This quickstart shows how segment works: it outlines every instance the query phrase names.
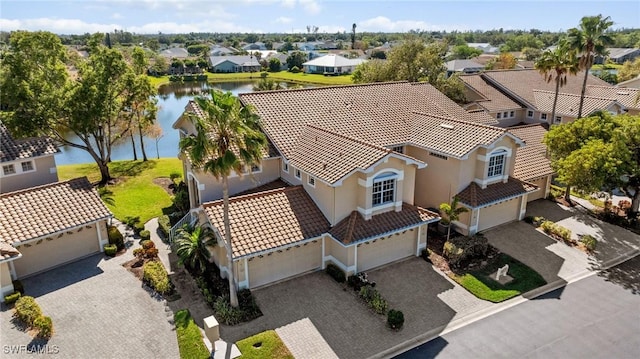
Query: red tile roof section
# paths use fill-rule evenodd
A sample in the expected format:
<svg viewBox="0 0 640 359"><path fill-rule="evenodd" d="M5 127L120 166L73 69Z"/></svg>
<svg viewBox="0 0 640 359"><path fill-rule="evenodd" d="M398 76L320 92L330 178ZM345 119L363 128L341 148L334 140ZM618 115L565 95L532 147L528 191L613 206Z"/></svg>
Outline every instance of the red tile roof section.
<svg viewBox="0 0 640 359"><path fill-rule="evenodd" d="M529 192L536 190L538 187L532 184L524 182L514 178L510 177L506 183L501 182L489 185L483 190L477 183L473 182L466 188L456 195L458 196L460 202L473 208L482 207L497 202L521 196Z"/></svg>
<svg viewBox="0 0 640 359"><path fill-rule="evenodd" d="M508 131L525 141L526 146L518 149L516 156L514 170L514 177L524 181L530 181L535 179L553 174L553 170L551 166L551 161L546 157L547 150L546 146L542 141L547 131L543 125L539 124L514 127L509 128Z"/></svg>

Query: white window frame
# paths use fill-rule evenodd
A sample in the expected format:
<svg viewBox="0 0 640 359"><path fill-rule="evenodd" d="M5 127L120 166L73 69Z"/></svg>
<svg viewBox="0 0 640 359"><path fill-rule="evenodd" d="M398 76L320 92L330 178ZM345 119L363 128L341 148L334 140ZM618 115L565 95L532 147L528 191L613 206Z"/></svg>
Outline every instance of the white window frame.
<svg viewBox="0 0 640 359"><path fill-rule="evenodd" d="M497 119L501 119L502 113L500 112L498 112L496 116Z"/></svg>
<svg viewBox="0 0 640 359"><path fill-rule="evenodd" d="M547 114L545 113L541 113L540 115L540 119L546 121L547 119Z"/></svg>
<svg viewBox="0 0 640 359"><path fill-rule="evenodd" d="M23 173L35 171L35 167L33 161L24 161L22 162L21 163L21 168ZM27 165L31 168L28 169L25 169L25 165Z"/></svg>
<svg viewBox="0 0 640 359"><path fill-rule="evenodd" d="M532 110L527 110L527 118L533 118L534 116L534 111Z"/></svg>
<svg viewBox="0 0 640 359"><path fill-rule="evenodd" d="M261 173L263 168L261 164L255 164L250 166L250 172L253 174ZM255 167L258 169L254 170L254 168Z"/></svg>
<svg viewBox="0 0 640 359"><path fill-rule="evenodd" d="M295 167L294 174L295 178L300 179L302 178L300 169L296 168Z"/></svg>
<svg viewBox="0 0 640 359"><path fill-rule="evenodd" d="M315 188L315 177L314 177L310 175L308 175L308 177L307 182L310 186Z"/></svg>
<svg viewBox="0 0 640 359"><path fill-rule="evenodd" d="M289 173L289 164L285 162L283 164L283 171L287 173Z"/></svg>
<svg viewBox="0 0 640 359"><path fill-rule="evenodd" d="M372 207L377 207L386 205L391 203L395 203L395 201L397 190L397 181L398 177L397 174L390 172L386 172L377 176L373 179L373 183L371 191L371 199ZM391 191L391 199L384 200L385 196ZM379 194L380 198L379 203L376 203L375 196ZM385 188L385 185L388 185L391 184L391 188ZM376 189L377 186L380 189Z"/></svg>
<svg viewBox="0 0 640 359"><path fill-rule="evenodd" d="M508 154L506 150L500 150L491 154L488 161L487 174L487 178L493 178L500 177L504 176L507 159L507 154ZM501 163L498 163L500 158ZM497 171L499 167L499 172Z"/></svg>
<svg viewBox="0 0 640 359"><path fill-rule="evenodd" d="M503 118L508 118L508 112L506 111L504 112L503 113Z"/></svg>
<svg viewBox="0 0 640 359"><path fill-rule="evenodd" d="M515 117L515 111L510 111L509 116L511 118Z"/></svg>
<svg viewBox="0 0 640 359"><path fill-rule="evenodd" d="M15 164L8 164L2 166L2 171L4 176L8 176L17 174L15 166Z"/></svg>

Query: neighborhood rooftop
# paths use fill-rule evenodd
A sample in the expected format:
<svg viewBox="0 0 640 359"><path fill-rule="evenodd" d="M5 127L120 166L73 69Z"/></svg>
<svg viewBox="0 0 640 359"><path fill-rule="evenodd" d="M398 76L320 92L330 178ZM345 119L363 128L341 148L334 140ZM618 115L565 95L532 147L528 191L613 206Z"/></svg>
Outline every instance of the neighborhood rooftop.
<svg viewBox="0 0 640 359"><path fill-rule="evenodd" d="M509 128L508 131L525 141L526 145L518 150L516 156L514 170L514 177L524 181L529 181L553 174L553 170L551 167L551 162L547 155L547 149L545 145L542 141L547 131L541 124L534 124Z"/></svg>
<svg viewBox="0 0 640 359"><path fill-rule="evenodd" d="M0 162L7 162L57 153L59 150L55 143L51 138L45 137L30 138L15 140L13 138L4 124L0 122Z"/></svg>
<svg viewBox="0 0 640 359"><path fill-rule="evenodd" d="M489 185L483 190L477 183L473 182L466 188L464 190L457 194L460 202L473 208L478 208L483 207L520 196L526 193L534 191L539 188L535 185L510 177L506 183L501 182Z"/></svg>
<svg viewBox="0 0 640 359"><path fill-rule="evenodd" d="M111 213L102 201L86 177L82 177L63 182L58 182L0 195L0 240L15 244L66 230L74 227L110 217Z"/></svg>
<svg viewBox="0 0 640 359"><path fill-rule="evenodd" d="M558 98L556 108L556 113L558 116L562 115L564 116L577 117L580 100L580 94L564 93L558 93ZM606 110L616 102L616 99L606 98L602 98L590 96L585 96L582 113L588 115L599 110ZM533 92L535 100L536 108L541 111L551 113L556 92L540 90L534 90Z"/></svg>

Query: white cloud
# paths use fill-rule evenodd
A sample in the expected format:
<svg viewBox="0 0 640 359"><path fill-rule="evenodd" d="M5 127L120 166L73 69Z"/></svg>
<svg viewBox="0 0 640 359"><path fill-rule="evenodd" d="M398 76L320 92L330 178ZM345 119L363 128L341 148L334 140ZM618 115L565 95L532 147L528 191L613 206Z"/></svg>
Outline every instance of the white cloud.
<svg viewBox="0 0 640 359"><path fill-rule="evenodd" d="M287 24L292 22L293 20L293 19L288 17L282 16L277 18L273 21L276 23L283 24Z"/></svg>
<svg viewBox="0 0 640 359"><path fill-rule="evenodd" d="M296 1L297 0L282 0L281 3L282 6L287 8L291 8L295 7Z"/></svg>
<svg viewBox="0 0 640 359"><path fill-rule="evenodd" d="M121 14L116 12L117 13L113 13L111 16L112 19L121 19L125 18Z"/></svg>
<svg viewBox="0 0 640 359"><path fill-rule="evenodd" d="M321 8L317 1L313 0L299 0L299 4L303 7L306 12L312 14L316 14L320 12Z"/></svg>
<svg viewBox="0 0 640 359"><path fill-rule="evenodd" d="M452 25L438 25L432 24L419 20L397 20L393 21L387 17L381 16L380 16L362 21L356 23L358 31L383 32L405 32L418 29L432 31L440 31L445 30L447 31L456 30L462 31L470 29L468 26L451 24Z"/></svg>

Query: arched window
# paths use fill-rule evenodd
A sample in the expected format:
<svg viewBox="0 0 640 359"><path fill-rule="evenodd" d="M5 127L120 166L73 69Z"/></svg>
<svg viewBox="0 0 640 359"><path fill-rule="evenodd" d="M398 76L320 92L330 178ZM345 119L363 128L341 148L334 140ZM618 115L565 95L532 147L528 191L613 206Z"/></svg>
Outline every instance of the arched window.
<svg viewBox="0 0 640 359"><path fill-rule="evenodd" d="M490 177L495 177L502 176L504 173L506 159L507 155L507 150L502 149L492 153L489 158L489 163L487 177L492 178Z"/></svg>
<svg viewBox="0 0 640 359"><path fill-rule="evenodd" d="M380 174L373 179L372 196L372 205L376 206L385 204L395 202L396 182L398 175L392 172L385 172Z"/></svg>

